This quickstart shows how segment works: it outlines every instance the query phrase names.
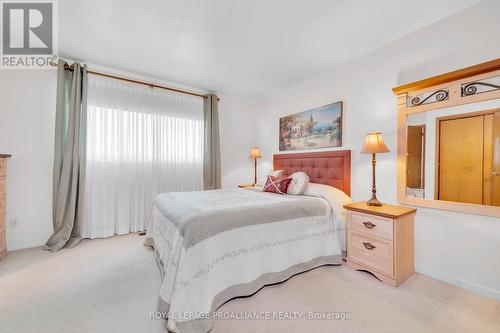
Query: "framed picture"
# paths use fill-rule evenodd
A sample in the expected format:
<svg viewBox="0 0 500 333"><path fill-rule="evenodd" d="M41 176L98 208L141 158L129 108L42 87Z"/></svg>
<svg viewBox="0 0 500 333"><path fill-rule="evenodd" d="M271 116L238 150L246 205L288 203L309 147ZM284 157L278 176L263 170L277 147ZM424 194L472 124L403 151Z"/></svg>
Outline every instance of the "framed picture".
<svg viewBox="0 0 500 333"><path fill-rule="evenodd" d="M330 104L281 118L280 118L279 141L279 151L314 149L319 148L341 147L342 143L343 105L344 104L341 101Z"/></svg>

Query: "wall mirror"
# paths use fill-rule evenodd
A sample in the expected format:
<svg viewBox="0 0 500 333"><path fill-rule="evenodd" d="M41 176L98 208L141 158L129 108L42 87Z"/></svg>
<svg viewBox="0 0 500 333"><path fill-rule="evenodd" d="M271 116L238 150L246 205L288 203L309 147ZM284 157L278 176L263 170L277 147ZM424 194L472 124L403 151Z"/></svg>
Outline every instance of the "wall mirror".
<svg viewBox="0 0 500 333"><path fill-rule="evenodd" d="M398 201L403 204L500 217L500 59L403 86L393 89L398 97Z"/></svg>

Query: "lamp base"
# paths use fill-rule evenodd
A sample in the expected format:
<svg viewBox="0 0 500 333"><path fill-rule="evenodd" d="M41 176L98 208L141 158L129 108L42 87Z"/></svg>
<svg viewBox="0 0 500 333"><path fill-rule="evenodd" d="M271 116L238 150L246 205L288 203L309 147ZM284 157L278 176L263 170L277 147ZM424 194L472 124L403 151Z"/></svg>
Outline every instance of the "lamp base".
<svg viewBox="0 0 500 333"><path fill-rule="evenodd" d="M372 197L371 199L367 201L367 205L372 206L382 206L382 204L376 197Z"/></svg>

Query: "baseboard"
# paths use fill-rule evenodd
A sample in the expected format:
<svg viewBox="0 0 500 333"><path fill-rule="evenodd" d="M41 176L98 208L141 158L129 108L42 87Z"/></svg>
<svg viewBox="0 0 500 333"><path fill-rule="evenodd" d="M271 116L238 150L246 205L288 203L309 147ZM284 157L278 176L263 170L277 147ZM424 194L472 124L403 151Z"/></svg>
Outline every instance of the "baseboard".
<svg viewBox="0 0 500 333"><path fill-rule="evenodd" d="M442 272L440 272L424 266L415 264L415 271L422 274L429 276L442 281L456 286L464 289L469 290L474 292L500 301L500 291L483 286L475 283L452 276Z"/></svg>

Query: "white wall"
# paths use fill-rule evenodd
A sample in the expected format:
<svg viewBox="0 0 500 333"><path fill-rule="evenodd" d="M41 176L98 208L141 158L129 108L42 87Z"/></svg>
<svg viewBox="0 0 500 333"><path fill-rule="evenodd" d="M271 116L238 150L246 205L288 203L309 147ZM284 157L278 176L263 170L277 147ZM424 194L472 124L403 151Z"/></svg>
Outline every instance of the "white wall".
<svg viewBox="0 0 500 333"><path fill-rule="evenodd" d="M0 72L0 152L12 154L12 158L8 162L7 207L7 246L9 250L40 245L46 242L52 231L51 213L52 197L52 172L55 118L56 71L40 70L5 70ZM9 228L10 219L16 219L19 225L15 228Z"/></svg>
<svg viewBox="0 0 500 333"><path fill-rule="evenodd" d="M498 17L500 1L486 1L400 39L341 67L328 70L267 99L257 106L258 114L257 140L265 157L260 171L265 172L271 168L272 154L278 152L278 121L280 117L340 100L344 101L344 149L352 149L352 196L354 200L367 200L370 196L371 169L370 156L359 154L366 132L381 130L391 153L377 155L378 198L385 202L396 203L396 166L397 122L396 99L391 89L396 86L497 58L500 54L500 21ZM419 208L415 228L415 259L417 271L469 288L500 299L500 219Z"/></svg>
<svg viewBox="0 0 500 333"><path fill-rule="evenodd" d="M254 166L253 165L253 160L249 159L250 149L256 145L255 128L255 109L253 103L245 102L233 97L221 95L219 104L220 128L221 156L222 188L228 188L235 187L239 184L252 183Z"/></svg>
<svg viewBox="0 0 500 333"><path fill-rule="evenodd" d="M56 70L1 70L0 75L0 153L8 153L13 155L8 164L7 217L7 246L9 251L43 245L52 233L52 176L56 93L57 77ZM233 187L242 182L249 182L252 178L253 166L249 163L248 154L250 149L255 143L254 115L252 105L232 97L220 96L220 125L222 172L222 182L224 187ZM94 65L89 67L150 81L154 80ZM9 220L17 220L17 227L9 227ZM155 82L173 85L171 83Z"/></svg>

